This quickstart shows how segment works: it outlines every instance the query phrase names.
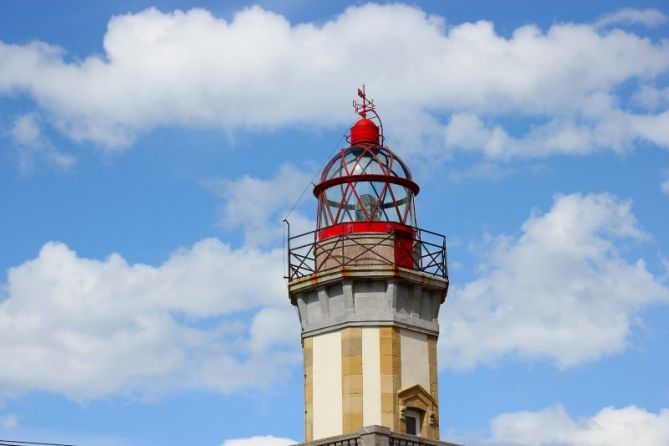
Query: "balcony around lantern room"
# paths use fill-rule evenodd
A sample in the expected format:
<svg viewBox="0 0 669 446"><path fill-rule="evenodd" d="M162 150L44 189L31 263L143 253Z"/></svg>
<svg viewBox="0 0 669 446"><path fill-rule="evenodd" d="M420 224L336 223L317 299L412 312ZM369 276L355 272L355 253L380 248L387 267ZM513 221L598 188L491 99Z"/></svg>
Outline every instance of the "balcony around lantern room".
<svg viewBox="0 0 669 446"><path fill-rule="evenodd" d="M396 274L403 272L417 272L428 280L448 281L446 240L444 235L420 228L389 222L373 221L371 222L353 222L330 226L294 236L289 234L287 251L288 261L287 279L291 282L311 282L330 273L342 273L353 274L358 271L368 274L374 271L384 275L389 273Z"/></svg>

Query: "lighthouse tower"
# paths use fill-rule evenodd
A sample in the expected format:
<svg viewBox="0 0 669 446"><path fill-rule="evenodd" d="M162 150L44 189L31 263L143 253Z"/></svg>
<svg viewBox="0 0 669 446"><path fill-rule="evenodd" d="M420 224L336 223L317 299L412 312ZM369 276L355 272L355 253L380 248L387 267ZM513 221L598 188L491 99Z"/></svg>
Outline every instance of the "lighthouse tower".
<svg viewBox="0 0 669 446"><path fill-rule="evenodd" d="M369 442L338 443L362 434L396 436L412 442L403 444L446 444L439 441L439 412L436 345L439 332L438 315L448 289L445 236L417 227L415 197L420 192L408 167L384 142L382 125L372 100L367 98L364 89L357 91L361 101L353 105L360 118L351 128L348 147L344 148L327 163L313 192L318 201L317 228L312 232L288 237L288 272L290 301L299 309L304 357L305 441L315 444L374 444Z"/></svg>

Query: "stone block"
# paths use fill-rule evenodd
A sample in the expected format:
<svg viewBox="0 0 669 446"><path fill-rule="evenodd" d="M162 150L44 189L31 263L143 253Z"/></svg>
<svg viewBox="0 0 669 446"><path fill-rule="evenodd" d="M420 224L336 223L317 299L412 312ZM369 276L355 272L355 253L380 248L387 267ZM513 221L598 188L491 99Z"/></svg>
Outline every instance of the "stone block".
<svg viewBox="0 0 669 446"><path fill-rule="evenodd" d="M362 395L363 391L363 380L362 375L344 375L342 384L343 390L343 395L349 395L353 394Z"/></svg>

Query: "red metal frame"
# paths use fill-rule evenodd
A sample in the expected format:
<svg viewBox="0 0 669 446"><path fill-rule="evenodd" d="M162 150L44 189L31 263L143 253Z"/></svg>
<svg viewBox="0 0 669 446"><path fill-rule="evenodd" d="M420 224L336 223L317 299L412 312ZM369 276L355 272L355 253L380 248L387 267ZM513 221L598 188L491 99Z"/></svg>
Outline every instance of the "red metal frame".
<svg viewBox="0 0 669 446"><path fill-rule="evenodd" d="M391 183L410 188L415 195L419 194L420 188L416 183L410 180L404 178L378 174L363 174L361 175L352 175L332 178L320 183L314 187L313 194L318 198L321 193L326 189L336 185L360 182L374 182Z"/></svg>
<svg viewBox="0 0 669 446"><path fill-rule="evenodd" d="M413 181L410 170L388 147L383 146L382 139L376 142L357 142L342 150L330 160L323 170L320 183L314 186L313 193L318 199L318 215L317 230L319 240L344 234L370 232L399 234L403 240L412 240L415 234L409 229L416 225L414 207L414 199L420 190L419 186ZM369 112L380 121L376 112L373 100L367 99L364 87L357 92L362 100L360 104L353 102L356 111L364 120Z"/></svg>

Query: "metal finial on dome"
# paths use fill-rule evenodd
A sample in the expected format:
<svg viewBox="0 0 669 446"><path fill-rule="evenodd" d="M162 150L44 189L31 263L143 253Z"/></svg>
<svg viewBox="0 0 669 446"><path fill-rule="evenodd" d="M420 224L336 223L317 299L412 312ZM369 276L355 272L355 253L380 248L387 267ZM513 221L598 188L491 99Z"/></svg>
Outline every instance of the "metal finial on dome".
<svg viewBox="0 0 669 446"><path fill-rule="evenodd" d="M353 101L354 111L362 117L355 123L351 129L349 141L353 144L364 143L383 144L384 139L383 132L383 126L380 117L376 111L374 100L367 97L364 83L362 89L358 89L357 94L361 98L361 102ZM367 118L368 113L372 114L371 119Z"/></svg>
<svg viewBox="0 0 669 446"><path fill-rule="evenodd" d="M365 84L363 84L362 89L357 90L358 95L362 100L361 104L354 100L353 105L355 112L359 114L362 118L366 118L367 113L375 111L375 107L374 100L367 98L365 88Z"/></svg>

